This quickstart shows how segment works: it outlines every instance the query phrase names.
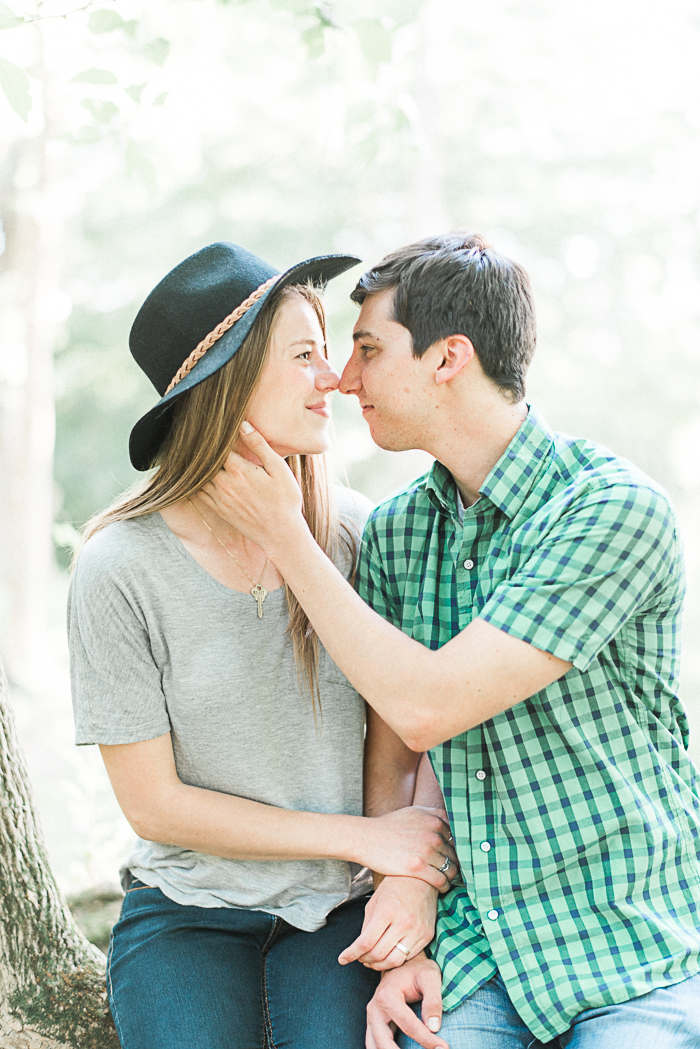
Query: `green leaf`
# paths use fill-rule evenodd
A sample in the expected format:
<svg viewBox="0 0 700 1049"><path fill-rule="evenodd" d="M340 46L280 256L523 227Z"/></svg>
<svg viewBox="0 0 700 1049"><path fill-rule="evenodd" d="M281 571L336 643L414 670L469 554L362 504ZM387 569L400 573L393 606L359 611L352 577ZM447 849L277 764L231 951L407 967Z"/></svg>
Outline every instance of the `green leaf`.
<svg viewBox="0 0 700 1049"><path fill-rule="evenodd" d="M307 50L308 57L312 61L318 59L323 55L325 48L325 42L323 28L320 24L316 24L302 33L302 38Z"/></svg>
<svg viewBox="0 0 700 1049"><path fill-rule="evenodd" d="M125 89L126 93L130 96L135 103L140 104L141 96L146 85L145 83L140 85L135 84L131 85Z"/></svg>
<svg viewBox="0 0 700 1049"><path fill-rule="evenodd" d="M69 134L61 136L64 140L77 145L91 145L97 142L100 138L101 134L98 128L93 125L91 126L83 126L75 135Z"/></svg>
<svg viewBox="0 0 700 1049"><path fill-rule="evenodd" d="M382 7L385 16L392 17L398 26L403 26L413 22L418 18L424 0L385 0Z"/></svg>
<svg viewBox="0 0 700 1049"><path fill-rule="evenodd" d="M88 20L88 27L93 33L100 34L111 32L124 27L125 23L121 16L116 11L105 9L100 9L92 13Z"/></svg>
<svg viewBox="0 0 700 1049"><path fill-rule="evenodd" d="M380 64L390 62L392 53L392 44L391 33L378 21L374 19L363 19L356 22L354 27L358 35L359 41L365 58L374 73Z"/></svg>
<svg viewBox="0 0 700 1049"><path fill-rule="evenodd" d="M126 34L131 38L134 39L136 35L138 28L139 24L138 20L134 19L132 20L124 21L121 27Z"/></svg>
<svg viewBox="0 0 700 1049"><path fill-rule="evenodd" d="M333 15L330 3L320 0L314 4L314 12L320 24L325 27L330 28L338 28L338 27Z"/></svg>
<svg viewBox="0 0 700 1049"><path fill-rule="evenodd" d="M147 43L144 47L144 52L145 56L153 61L160 66L164 64L170 49L170 42L163 38L155 38Z"/></svg>
<svg viewBox="0 0 700 1049"><path fill-rule="evenodd" d="M0 58L0 85L14 111L26 122L32 103L28 77L24 70L3 58Z"/></svg>
<svg viewBox="0 0 700 1049"><path fill-rule="evenodd" d="M84 82L94 84L113 84L117 83L117 78L111 71L92 68L76 75L71 79L75 82Z"/></svg>
<svg viewBox="0 0 700 1049"><path fill-rule="evenodd" d="M119 109L113 102L99 100L87 99L83 101L83 106L89 110L95 120L99 123L104 124L108 123L111 119L119 113Z"/></svg>
<svg viewBox="0 0 700 1049"><path fill-rule="evenodd" d="M149 193L154 194L156 190L156 182L155 169L154 165L135 142L129 141L126 145L125 157L128 173L141 179Z"/></svg>
<svg viewBox="0 0 700 1049"><path fill-rule="evenodd" d="M153 102L153 106L162 106L170 93L166 91L159 95Z"/></svg>
<svg viewBox="0 0 700 1049"><path fill-rule="evenodd" d="M23 24L24 20L23 18L18 16L5 4L0 1L0 30L5 29L13 28L18 25Z"/></svg>

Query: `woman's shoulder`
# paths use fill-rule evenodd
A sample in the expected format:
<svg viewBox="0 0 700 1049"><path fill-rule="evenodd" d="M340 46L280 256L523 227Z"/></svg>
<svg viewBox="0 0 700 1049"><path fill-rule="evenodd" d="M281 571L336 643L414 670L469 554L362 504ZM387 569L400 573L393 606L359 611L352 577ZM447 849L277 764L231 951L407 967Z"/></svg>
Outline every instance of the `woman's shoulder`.
<svg viewBox="0 0 700 1049"><path fill-rule="evenodd" d="M333 558L337 568L348 578L352 574L365 525L373 507L372 502L360 493L347 487L335 485L335 499L340 524L339 541Z"/></svg>
<svg viewBox="0 0 700 1049"><path fill-rule="evenodd" d="M368 498L361 493L351 488L337 484L334 487L336 503L340 519L360 538L366 523L374 505Z"/></svg>
<svg viewBox="0 0 700 1049"><path fill-rule="evenodd" d="M106 574L111 575L142 570L147 565L153 563L154 545L158 543L161 519L159 514L149 514L132 519L114 522L97 531L86 540L81 549L76 562L76 573L85 579L97 576L104 578Z"/></svg>

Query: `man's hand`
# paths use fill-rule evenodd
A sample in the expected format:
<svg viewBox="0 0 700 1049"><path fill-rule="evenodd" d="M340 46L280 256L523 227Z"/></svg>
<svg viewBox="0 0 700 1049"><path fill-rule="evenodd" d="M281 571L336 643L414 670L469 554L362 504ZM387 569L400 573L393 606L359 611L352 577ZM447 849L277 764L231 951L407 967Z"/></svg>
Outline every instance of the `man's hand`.
<svg viewBox="0 0 700 1049"><path fill-rule="evenodd" d="M420 879L401 877L385 877L365 908L365 918L360 936L342 952L338 959L341 965L358 960L365 966L381 971L397 967L418 954L430 941L434 934L438 891ZM397 943L402 943L408 954L397 947Z"/></svg>
<svg viewBox="0 0 700 1049"><path fill-rule="evenodd" d="M448 1044L434 1033L440 1029L442 1019L441 974L438 965L422 953L400 967L385 973L377 990L367 1007L368 1024L366 1042L366 1049L397 1049L393 1035L398 1028L426 1049L449 1049ZM423 1022L418 1019L409 1004L423 1000L421 1013Z"/></svg>
<svg viewBox="0 0 700 1049"><path fill-rule="evenodd" d="M272 543L281 537L291 542L295 529L308 530L302 514L302 496L298 483L285 460L271 449L263 437L245 421L241 428L241 440L262 465L258 465L234 451L229 454L224 467L199 493L207 504L223 519L256 543L268 554L272 553Z"/></svg>

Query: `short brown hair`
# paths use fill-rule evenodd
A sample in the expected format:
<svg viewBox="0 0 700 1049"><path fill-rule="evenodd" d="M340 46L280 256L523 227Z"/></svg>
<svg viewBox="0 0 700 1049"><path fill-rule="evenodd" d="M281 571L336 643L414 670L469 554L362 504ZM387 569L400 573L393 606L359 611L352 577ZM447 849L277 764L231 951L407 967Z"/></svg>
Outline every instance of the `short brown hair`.
<svg viewBox="0 0 700 1049"><path fill-rule="evenodd" d="M485 375L516 403L525 396L525 375L535 349L536 329L533 297L528 276L521 266L493 251L481 235L454 232L420 241L389 254L376 266L362 276L351 295L352 300L361 305L367 296L394 287L393 318L411 332L414 356L420 357L433 344L454 334L463 334L471 340Z"/></svg>

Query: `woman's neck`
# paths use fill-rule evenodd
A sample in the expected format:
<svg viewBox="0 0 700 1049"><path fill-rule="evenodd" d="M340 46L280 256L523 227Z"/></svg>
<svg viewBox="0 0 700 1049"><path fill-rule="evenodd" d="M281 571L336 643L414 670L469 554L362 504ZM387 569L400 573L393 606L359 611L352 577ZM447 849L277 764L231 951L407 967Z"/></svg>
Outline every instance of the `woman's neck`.
<svg viewBox="0 0 700 1049"><path fill-rule="evenodd" d="M176 536L188 552L207 573L228 588L242 592L250 591L253 585L262 582L268 591L279 588L283 583L282 578L261 549L216 514L199 495L195 494L176 503L161 511L161 516L167 526Z"/></svg>

